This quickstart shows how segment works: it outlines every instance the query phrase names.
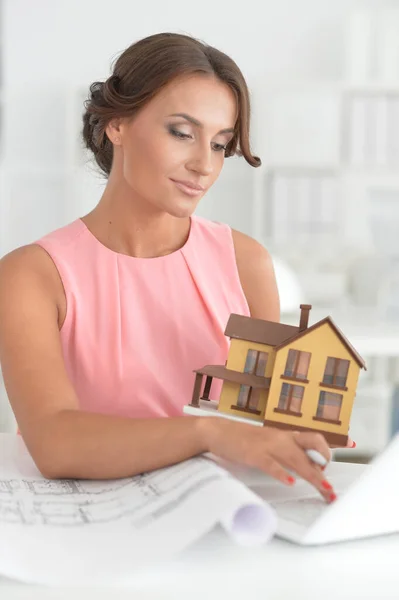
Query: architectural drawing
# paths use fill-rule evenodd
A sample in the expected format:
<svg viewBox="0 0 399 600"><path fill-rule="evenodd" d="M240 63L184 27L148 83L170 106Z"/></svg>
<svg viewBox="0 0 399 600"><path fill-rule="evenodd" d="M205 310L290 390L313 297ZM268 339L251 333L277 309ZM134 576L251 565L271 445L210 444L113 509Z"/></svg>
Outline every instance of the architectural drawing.
<svg viewBox="0 0 399 600"><path fill-rule="evenodd" d="M220 477L211 462L202 457L188 462L178 464L166 471L161 470L143 474L133 477L111 481L25 479L0 479L0 523L18 523L22 525L44 525L67 527L120 523L124 526L128 525L139 528L150 521L169 511L173 510L191 494L196 493L199 489ZM170 496L167 503L161 502L165 495Z"/></svg>

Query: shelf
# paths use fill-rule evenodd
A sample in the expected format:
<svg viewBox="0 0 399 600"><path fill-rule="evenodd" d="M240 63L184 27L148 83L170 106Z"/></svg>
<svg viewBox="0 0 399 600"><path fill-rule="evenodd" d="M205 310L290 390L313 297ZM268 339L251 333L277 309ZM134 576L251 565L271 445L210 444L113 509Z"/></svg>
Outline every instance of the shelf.
<svg viewBox="0 0 399 600"><path fill-rule="evenodd" d="M341 177L344 175L354 175L371 177L376 176L399 180L399 163L385 166L376 164L350 165L347 161L343 161L339 164L333 165L286 164L280 164L266 163L264 169L264 174L266 177L276 173L284 175L315 176L324 176Z"/></svg>
<svg viewBox="0 0 399 600"><path fill-rule="evenodd" d="M302 93L326 93L340 95L348 93L355 94L399 94L399 82L384 81L366 82L360 82L340 80L335 81L311 80L293 80L283 81L273 81L267 83L267 91L269 96L275 93L287 92L288 91Z"/></svg>
<svg viewBox="0 0 399 600"><path fill-rule="evenodd" d="M345 175L352 175L365 177L369 178L374 176L377 177L388 178L391 180L397 180L399 183L399 161L397 165L388 166L372 164L356 165L352 165L345 163L343 163L340 169L340 174Z"/></svg>
<svg viewBox="0 0 399 600"><path fill-rule="evenodd" d="M321 175L334 176L338 175L341 170L341 163L333 164L298 164L287 164L267 162L266 161L265 168L267 176L275 172L286 175L302 175L309 174L310 176L315 175Z"/></svg>
<svg viewBox="0 0 399 600"><path fill-rule="evenodd" d="M387 82L353 83L343 83L341 91L344 93L359 95L399 95L399 80L396 84Z"/></svg>

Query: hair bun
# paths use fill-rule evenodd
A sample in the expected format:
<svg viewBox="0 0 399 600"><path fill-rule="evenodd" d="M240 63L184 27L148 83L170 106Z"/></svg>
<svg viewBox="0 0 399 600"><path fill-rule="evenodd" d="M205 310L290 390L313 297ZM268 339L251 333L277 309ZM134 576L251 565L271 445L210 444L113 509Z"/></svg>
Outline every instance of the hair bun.
<svg viewBox="0 0 399 600"><path fill-rule="evenodd" d="M103 120L103 116L108 107L108 99L109 93L107 90L107 82L97 82L91 83L89 96L84 105L86 110L83 115L83 129L82 133L84 144L94 155L96 162L105 173L109 173L112 162L112 146L105 134L105 129Z"/></svg>
<svg viewBox="0 0 399 600"><path fill-rule="evenodd" d="M118 91L119 85L121 81L120 77L118 75L114 74L113 74L108 78L107 82L108 80L109 85L115 89L115 91Z"/></svg>
<svg viewBox="0 0 399 600"><path fill-rule="evenodd" d="M105 82L93 82L90 87L90 92L89 99L87 104L91 104L92 107L101 106L103 105Z"/></svg>

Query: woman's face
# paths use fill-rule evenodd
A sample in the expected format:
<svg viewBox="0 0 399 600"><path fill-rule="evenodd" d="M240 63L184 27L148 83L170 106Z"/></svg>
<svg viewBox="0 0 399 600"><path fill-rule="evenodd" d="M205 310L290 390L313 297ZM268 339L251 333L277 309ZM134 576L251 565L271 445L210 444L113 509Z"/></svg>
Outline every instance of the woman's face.
<svg viewBox="0 0 399 600"><path fill-rule="evenodd" d="M154 209L179 217L185 217L192 214L198 203L220 174L224 161L224 149L232 138L237 114L237 104L234 94L227 85L215 78L202 75L192 75L172 82L158 94L132 119L122 119L117 123L108 125L107 133L111 140L120 139L114 146L114 161L112 171L122 177L137 198L152 205Z"/></svg>

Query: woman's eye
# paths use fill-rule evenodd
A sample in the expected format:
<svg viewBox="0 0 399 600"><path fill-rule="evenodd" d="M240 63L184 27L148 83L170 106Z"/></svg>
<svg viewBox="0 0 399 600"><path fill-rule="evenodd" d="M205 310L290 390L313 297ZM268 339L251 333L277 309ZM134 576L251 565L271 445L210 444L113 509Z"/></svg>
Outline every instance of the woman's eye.
<svg viewBox="0 0 399 600"><path fill-rule="evenodd" d="M215 143L214 145L213 143L213 149L218 152L225 151L227 147L227 146Z"/></svg>
<svg viewBox="0 0 399 600"><path fill-rule="evenodd" d="M171 134L180 139L187 139L192 137L188 134L183 133L177 130L171 128L169 131Z"/></svg>
<svg viewBox="0 0 399 600"><path fill-rule="evenodd" d="M185 133L173 128L169 128L169 133L175 137L182 140L189 139L193 139L193 136L189 134ZM221 152L226 151L227 145L217 144L218 143L213 143L212 145L212 149L217 152Z"/></svg>

